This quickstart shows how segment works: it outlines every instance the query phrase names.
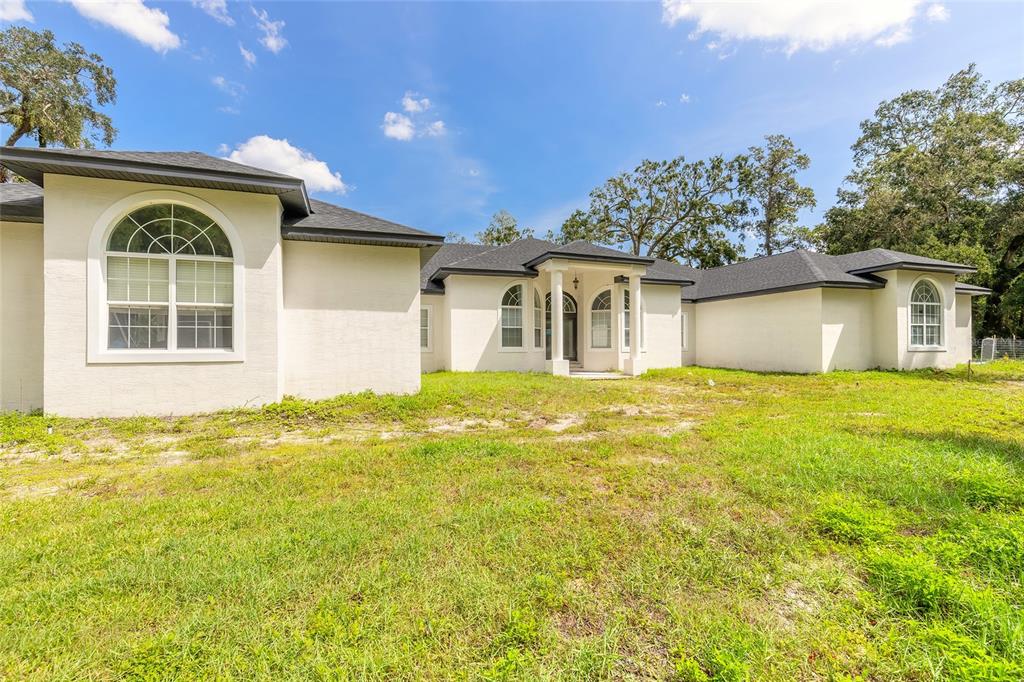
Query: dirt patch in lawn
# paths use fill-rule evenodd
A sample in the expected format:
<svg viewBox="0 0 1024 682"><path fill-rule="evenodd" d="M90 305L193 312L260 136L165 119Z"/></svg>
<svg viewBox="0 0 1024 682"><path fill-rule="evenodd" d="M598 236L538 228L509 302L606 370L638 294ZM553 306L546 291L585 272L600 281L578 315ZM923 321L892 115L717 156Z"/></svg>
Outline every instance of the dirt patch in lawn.
<svg viewBox="0 0 1024 682"><path fill-rule="evenodd" d="M487 420L470 418L459 420L435 419L429 421L427 431L431 433L440 433L445 434L497 429L502 429L507 428L507 424L501 421L495 420Z"/></svg>
<svg viewBox="0 0 1024 682"><path fill-rule="evenodd" d="M557 419L551 419L544 417L539 417L533 420L529 424L530 428L548 430L556 433L560 433L583 423L583 417L575 414L569 414Z"/></svg>

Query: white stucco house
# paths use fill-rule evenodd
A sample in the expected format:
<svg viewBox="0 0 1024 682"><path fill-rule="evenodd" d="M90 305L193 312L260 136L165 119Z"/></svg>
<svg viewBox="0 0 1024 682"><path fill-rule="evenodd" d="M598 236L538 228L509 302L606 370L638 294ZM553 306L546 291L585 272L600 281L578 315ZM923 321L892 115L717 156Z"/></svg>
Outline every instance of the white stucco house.
<svg viewBox="0 0 1024 682"><path fill-rule="evenodd" d="M970 297L988 291L955 281L967 266L881 249L834 257L799 250L704 271L581 242L559 245L531 238L500 247L443 243L442 237L309 198L300 179L196 153L6 148L0 149L0 163L29 182L0 185L0 409L78 416L191 413L274 402L287 395L318 399L351 392L409 393L419 390L421 372L512 370L561 374L613 371L636 375L648 369L694 364L759 370L821 372L837 369L948 367L969 359L972 339Z"/></svg>

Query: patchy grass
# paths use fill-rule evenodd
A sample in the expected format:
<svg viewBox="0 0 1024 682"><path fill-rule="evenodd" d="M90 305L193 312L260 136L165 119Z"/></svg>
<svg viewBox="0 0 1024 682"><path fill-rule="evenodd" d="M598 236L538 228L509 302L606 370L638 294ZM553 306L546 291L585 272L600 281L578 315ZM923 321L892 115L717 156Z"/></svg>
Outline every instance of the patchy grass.
<svg viewBox="0 0 1024 682"><path fill-rule="evenodd" d="M405 397L351 396L315 403L291 399L261 409L168 419L80 420L0 415L0 679L448 679L951 679L1017 680L1024 677L1024 363L1000 361L966 371L795 376L698 369L655 371L638 381L582 382L537 375L428 375L421 394Z"/></svg>

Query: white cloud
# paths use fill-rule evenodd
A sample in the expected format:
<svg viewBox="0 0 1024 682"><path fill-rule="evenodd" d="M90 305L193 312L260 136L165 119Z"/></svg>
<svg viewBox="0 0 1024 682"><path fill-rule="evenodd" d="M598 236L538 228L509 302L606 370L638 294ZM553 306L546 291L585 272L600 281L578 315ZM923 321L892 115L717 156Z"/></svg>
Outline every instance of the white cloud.
<svg viewBox="0 0 1024 682"><path fill-rule="evenodd" d="M423 130L423 134L432 137L439 137L445 135L447 131L445 124L442 120L437 120L426 126Z"/></svg>
<svg viewBox="0 0 1024 682"><path fill-rule="evenodd" d="M169 18L166 13L158 9L147 7L142 0L68 0L82 16L100 23L110 26L161 53L180 47L181 39L169 29Z"/></svg>
<svg viewBox="0 0 1024 682"><path fill-rule="evenodd" d="M255 53L245 48L243 44L239 43L238 47L241 55L245 62L247 67L251 67L255 65L257 60Z"/></svg>
<svg viewBox="0 0 1024 682"><path fill-rule="evenodd" d="M219 22L229 26L234 26L235 22L228 12L227 5L227 0L192 0L192 5L200 9Z"/></svg>
<svg viewBox="0 0 1024 682"><path fill-rule="evenodd" d="M218 75L213 77L211 81L219 90L233 98L237 99L246 92L243 84L229 80L222 76Z"/></svg>
<svg viewBox="0 0 1024 682"><path fill-rule="evenodd" d="M407 141L412 139L415 134L415 127L410 118L402 114L394 112L386 112L381 127L386 137L402 141Z"/></svg>
<svg viewBox="0 0 1024 682"><path fill-rule="evenodd" d="M219 112L232 115L236 115L240 114L240 110L238 108L231 106L223 106L218 108Z"/></svg>
<svg viewBox="0 0 1024 682"><path fill-rule="evenodd" d="M417 93L407 91L403 97L401 102L404 110L409 113L416 113L426 111L431 107L431 101L427 98L423 98L417 99Z"/></svg>
<svg viewBox="0 0 1024 682"><path fill-rule="evenodd" d="M257 135L239 145L225 157L229 160L302 178L310 191L320 191L345 193L349 188L342 180L340 173L332 171L325 162L319 160L311 153L291 145L287 139L277 139L264 135ZM219 148L223 152L227 149L223 145Z"/></svg>
<svg viewBox="0 0 1024 682"><path fill-rule="evenodd" d="M667 105L665 101L663 100L659 100L653 105L657 108L665 107Z"/></svg>
<svg viewBox="0 0 1024 682"><path fill-rule="evenodd" d="M34 21L34 17L28 10L25 5L25 0L0 0L0 21L6 21L10 22L19 21Z"/></svg>
<svg viewBox="0 0 1024 682"><path fill-rule="evenodd" d="M285 25L283 20L274 21L270 19L266 10L258 10L252 6L252 11L258 22L259 29L263 32L263 36L258 40L265 48L275 54L279 53L282 50L288 45L288 41L280 34Z"/></svg>
<svg viewBox="0 0 1024 682"><path fill-rule="evenodd" d="M662 0L664 22L672 26L682 22L692 22L697 25L690 37L708 33L716 36L714 49L720 49L725 42L737 40L755 40L784 44L787 53L792 54L802 49L822 51L841 44L873 42L882 45L891 45L909 38L911 21L917 17L922 6L922 0L853 0L845 2L821 2L817 0L802 0L743 2L702 2L695 0Z"/></svg>
<svg viewBox="0 0 1024 682"><path fill-rule="evenodd" d="M939 3L934 3L929 5L926 11L926 17L929 21L938 22L943 22L948 20L950 16L949 10L943 5Z"/></svg>
<svg viewBox="0 0 1024 682"><path fill-rule="evenodd" d="M679 102L683 104L687 104L691 102L691 97L687 94L686 93L682 93L679 98Z"/></svg>

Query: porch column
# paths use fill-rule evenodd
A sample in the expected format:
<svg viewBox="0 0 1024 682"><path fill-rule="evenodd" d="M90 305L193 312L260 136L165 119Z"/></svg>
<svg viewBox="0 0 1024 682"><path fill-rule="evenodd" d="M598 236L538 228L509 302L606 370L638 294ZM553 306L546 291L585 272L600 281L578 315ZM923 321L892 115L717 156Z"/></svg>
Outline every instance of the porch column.
<svg viewBox="0 0 1024 682"><path fill-rule="evenodd" d="M643 306L641 282L641 276L634 272L629 276L630 310L630 354L625 367L625 373L635 376L643 374L645 370L642 355Z"/></svg>
<svg viewBox="0 0 1024 682"><path fill-rule="evenodd" d="M562 275L561 269L551 269L550 274L551 308L552 334L552 347L551 358L548 362L548 369L553 375L569 376L569 362L564 359L564 341L563 320L564 314Z"/></svg>

